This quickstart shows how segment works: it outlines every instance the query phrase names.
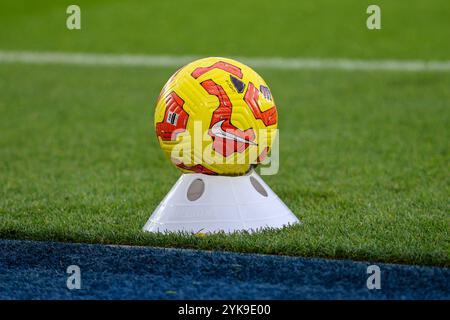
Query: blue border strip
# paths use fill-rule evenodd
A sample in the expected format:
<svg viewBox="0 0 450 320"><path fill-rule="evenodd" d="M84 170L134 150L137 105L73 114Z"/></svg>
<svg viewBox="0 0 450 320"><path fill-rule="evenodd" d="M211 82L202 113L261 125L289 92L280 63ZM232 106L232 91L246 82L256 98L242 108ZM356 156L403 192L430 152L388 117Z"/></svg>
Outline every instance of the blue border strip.
<svg viewBox="0 0 450 320"><path fill-rule="evenodd" d="M386 264L379 264L381 289L368 289L366 283L369 276L366 269L371 263L349 261L232 253L146 247L134 247L26 241L0 240L0 299L446 299L450 299L450 268L441 268ZM68 290L67 285L67 268L70 264L79 266L81 274L81 289Z"/></svg>

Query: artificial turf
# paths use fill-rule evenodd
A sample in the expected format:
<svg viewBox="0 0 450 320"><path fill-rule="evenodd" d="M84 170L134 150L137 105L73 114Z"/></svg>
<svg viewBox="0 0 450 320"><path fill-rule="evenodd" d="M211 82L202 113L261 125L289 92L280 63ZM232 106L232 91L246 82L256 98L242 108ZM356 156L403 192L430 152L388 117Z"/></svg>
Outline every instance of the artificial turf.
<svg viewBox="0 0 450 320"><path fill-rule="evenodd" d="M302 224L278 231L270 230L255 234L211 235L205 236L145 234L141 229L153 210L179 176L179 172L168 163L159 147L152 127L154 103L163 84L175 70L171 68L134 68L82 66L0 64L0 238L168 246L292 255L312 256L449 266L449 162L450 72L367 72L258 70L270 86L277 102L279 114L281 163L279 174L263 178L301 220ZM103 3L85 4L83 28L78 34L65 30L65 2L20 7L13 2L1 2L6 10L1 10L0 49L90 51L160 54L180 54L250 56L263 55L376 58L444 59L450 56L450 43L444 41L444 15L449 5L436 0L425 6L421 1L411 2L409 9L418 24L411 23L399 5L382 2L398 19L387 16L385 28L374 34L365 29L365 5L352 6L350 1L342 2L343 9L329 1L315 7L311 4L296 7L306 22L292 17L294 2L272 5L265 3L262 16L251 12L251 3L245 3L246 10L232 11L234 19L214 16L217 7L202 6L204 15L187 15L191 18L207 17L205 23L191 22L182 9L155 3L149 7L134 1L126 5ZM241 27L249 16L253 18L252 28L261 27L257 37L267 45L240 37ZM217 21L219 34L201 26ZM173 20L165 18L169 11L174 14ZM264 22L266 17L274 27L270 28ZM157 18L143 21L151 13ZM188 37L188 30L199 37ZM146 21L150 31L144 33Z"/></svg>

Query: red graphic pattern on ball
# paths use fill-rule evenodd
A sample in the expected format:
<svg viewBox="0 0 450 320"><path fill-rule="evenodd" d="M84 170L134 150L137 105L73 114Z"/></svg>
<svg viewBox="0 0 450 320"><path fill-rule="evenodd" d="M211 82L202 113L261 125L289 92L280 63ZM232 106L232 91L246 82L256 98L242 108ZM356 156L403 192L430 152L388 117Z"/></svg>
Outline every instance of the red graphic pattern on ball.
<svg viewBox="0 0 450 320"><path fill-rule="evenodd" d="M269 147L265 147L262 152L258 155L257 159L257 163L261 163L266 157L269 151Z"/></svg>
<svg viewBox="0 0 450 320"><path fill-rule="evenodd" d="M186 170L192 171L198 173L206 174L211 175L217 175L217 173L207 168L200 164L195 165L191 166L188 166L181 162L177 163L174 160L175 165L180 168Z"/></svg>
<svg viewBox="0 0 450 320"><path fill-rule="evenodd" d="M216 96L219 100L219 107L213 112L208 134L213 138L213 149L226 157L236 152L243 152L249 145L254 144L255 136L254 130L251 128L243 131L231 124L232 105L230 100L223 88L212 80L206 80L201 83L202 87L211 95Z"/></svg>
<svg viewBox="0 0 450 320"><path fill-rule="evenodd" d="M263 112L260 108L258 100L260 93L258 89L254 86L252 82L249 82L248 86L247 91L244 97L244 100L250 108L252 112L256 119L260 119L263 121L264 125L268 126L273 125L277 123L277 111L275 106L274 106L267 110Z"/></svg>
<svg viewBox="0 0 450 320"><path fill-rule="evenodd" d="M187 123L189 115L183 108L184 100L179 97L176 93L172 91L166 98L166 106L165 113L163 121L156 124L156 133L158 137L165 141L172 141L176 140L177 135L182 132L186 130Z"/></svg>
<svg viewBox="0 0 450 320"><path fill-rule="evenodd" d="M236 76L237 77L242 78L243 76L242 72L240 68L228 63L221 61L219 61L208 67L201 67L197 68L190 74L196 79L202 75L214 69L220 69L230 73Z"/></svg>

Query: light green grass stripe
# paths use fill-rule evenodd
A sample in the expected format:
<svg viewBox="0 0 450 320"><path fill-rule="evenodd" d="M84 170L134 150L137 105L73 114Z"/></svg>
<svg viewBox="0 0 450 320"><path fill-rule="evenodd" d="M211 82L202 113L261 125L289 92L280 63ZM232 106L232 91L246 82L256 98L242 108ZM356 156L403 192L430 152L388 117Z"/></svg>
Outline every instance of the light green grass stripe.
<svg viewBox="0 0 450 320"><path fill-rule="evenodd" d="M277 57L267 58L233 57L254 67L273 69L296 70L304 69L319 70L342 70L351 71L355 70L378 71L427 72L450 72L450 60L442 61L408 60L371 60L337 59L295 58L285 58ZM112 66L149 67L178 67L200 57L192 56L150 55L108 54L82 53L10 51L9 51L0 51L0 63L50 64L92 65L99 66L103 65Z"/></svg>

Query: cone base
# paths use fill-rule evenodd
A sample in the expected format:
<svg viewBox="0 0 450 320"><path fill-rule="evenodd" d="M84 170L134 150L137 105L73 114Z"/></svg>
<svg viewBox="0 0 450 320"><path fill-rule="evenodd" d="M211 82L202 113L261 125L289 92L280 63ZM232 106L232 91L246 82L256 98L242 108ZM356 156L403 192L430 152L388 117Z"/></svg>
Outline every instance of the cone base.
<svg viewBox="0 0 450 320"><path fill-rule="evenodd" d="M297 218L260 177L253 171L247 175L237 177L215 176L200 174L183 174L155 210L142 230L150 232L164 232L212 233L221 231L228 233L239 231L252 232L267 228L279 228L300 222Z"/></svg>

